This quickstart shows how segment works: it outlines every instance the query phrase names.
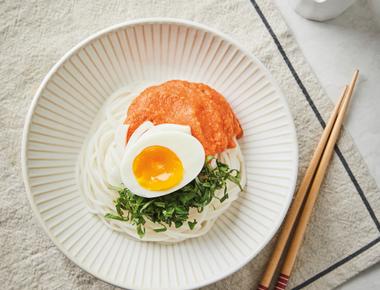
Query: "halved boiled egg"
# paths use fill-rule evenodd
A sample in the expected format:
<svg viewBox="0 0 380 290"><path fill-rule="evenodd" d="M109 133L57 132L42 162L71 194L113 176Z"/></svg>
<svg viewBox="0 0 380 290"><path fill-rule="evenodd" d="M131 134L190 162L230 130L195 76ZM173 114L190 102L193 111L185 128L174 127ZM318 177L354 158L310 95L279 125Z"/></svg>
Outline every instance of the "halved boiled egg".
<svg viewBox="0 0 380 290"><path fill-rule="evenodd" d="M194 179L199 173L204 165L205 157L205 152L201 143L194 137L190 134L190 127L186 126L171 124L164 124L155 126L149 122L144 122L134 133L128 142L124 152L120 168L120 172L121 182L135 194L149 198L157 197L171 193L183 187Z"/></svg>

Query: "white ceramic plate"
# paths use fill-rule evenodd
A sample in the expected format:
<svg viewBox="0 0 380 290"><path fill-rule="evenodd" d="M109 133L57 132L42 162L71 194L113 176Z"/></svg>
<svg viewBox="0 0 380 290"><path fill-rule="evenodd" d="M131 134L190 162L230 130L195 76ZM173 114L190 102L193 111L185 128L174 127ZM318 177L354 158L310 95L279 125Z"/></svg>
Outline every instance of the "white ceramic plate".
<svg viewBox="0 0 380 290"><path fill-rule="evenodd" d="M269 73L257 59L242 49L228 37L205 26L186 21L169 19L146 19L115 26L98 33L79 44L65 55L51 70L43 81L32 103L25 125L22 149L23 174L30 203L41 225L60 250L79 266L100 279L122 287L137 289L174 289L197 288L221 279L237 270L257 255L273 236L283 219L292 198L296 180L298 159L297 142L293 122L284 98ZM99 219L88 212L79 194L75 176L77 157L84 139L99 108L107 97L130 82L160 82L171 79L181 79L208 84L224 95L229 101L241 122L245 135L240 141L246 163L248 183L246 191L216 223L206 236L171 245L131 241L121 234L108 229Z"/></svg>

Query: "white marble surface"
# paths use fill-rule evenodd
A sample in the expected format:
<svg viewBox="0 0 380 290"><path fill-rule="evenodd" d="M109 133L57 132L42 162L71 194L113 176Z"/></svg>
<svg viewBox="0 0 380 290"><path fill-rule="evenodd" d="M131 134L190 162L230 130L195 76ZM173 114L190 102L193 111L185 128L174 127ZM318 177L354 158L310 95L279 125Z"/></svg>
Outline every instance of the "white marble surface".
<svg viewBox="0 0 380 290"><path fill-rule="evenodd" d="M352 102L350 113L346 121L346 127L352 136L356 144L368 165L370 171L380 187L380 28L376 25L370 8L365 0L361 0L357 2L338 18L323 23L305 20L293 11L287 0L275 0L289 26L292 30L306 58L311 65L325 90L334 103L338 98L342 87L350 78L355 68L359 68L361 72L361 80L358 86L355 97ZM341 286L339 290L359 290L363 289L370 290L380 289L380 264L377 264Z"/></svg>

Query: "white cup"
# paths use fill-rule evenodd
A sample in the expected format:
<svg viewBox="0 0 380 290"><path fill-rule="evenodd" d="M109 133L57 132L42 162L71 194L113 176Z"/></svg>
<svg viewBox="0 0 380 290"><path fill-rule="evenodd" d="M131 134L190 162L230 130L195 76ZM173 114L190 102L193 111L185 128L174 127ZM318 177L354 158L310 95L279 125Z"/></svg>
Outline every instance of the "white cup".
<svg viewBox="0 0 380 290"><path fill-rule="evenodd" d="M305 18L318 21L325 21L336 17L342 13L357 0L289 0L290 4L296 12ZM379 5L380 0L372 0Z"/></svg>
<svg viewBox="0 0 380 290"><path fill-rule="evenodd" d="M369 4L371 12L372 12L373 18L379 28L380 28L380 0L368 0Z"/></svg>

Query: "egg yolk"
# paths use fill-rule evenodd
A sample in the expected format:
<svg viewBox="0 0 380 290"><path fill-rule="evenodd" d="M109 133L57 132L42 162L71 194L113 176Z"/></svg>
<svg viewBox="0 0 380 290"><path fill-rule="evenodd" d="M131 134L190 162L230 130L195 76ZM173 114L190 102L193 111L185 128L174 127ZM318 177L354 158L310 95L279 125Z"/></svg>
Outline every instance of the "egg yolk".
<svg viewBox="0 0 380 290"><path fill-rule="evenodd" d="M160 146L149 146L142 150L135 158L132 165L133 172L137 181L143 188L154 191L165 190L171 188L180 183L183 177L183 173L184 169L181 161L174 152L166 147Z"/></svg>

